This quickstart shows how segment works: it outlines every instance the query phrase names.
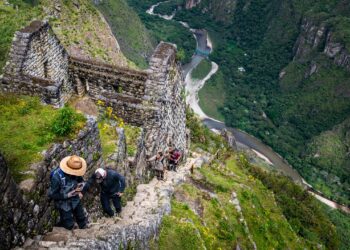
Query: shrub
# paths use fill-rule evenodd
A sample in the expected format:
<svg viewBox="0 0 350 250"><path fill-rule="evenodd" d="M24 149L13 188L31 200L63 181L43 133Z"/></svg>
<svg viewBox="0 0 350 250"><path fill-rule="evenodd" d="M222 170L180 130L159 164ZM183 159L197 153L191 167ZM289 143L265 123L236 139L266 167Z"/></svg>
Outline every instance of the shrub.
<svg viewBox="0 0 350 250"><path fill-rule="evenodd" d="M73 109L67 106L66 106L60 110L57 115L53 121L52 126L52 132L57 136L64 136L68 135L74 131L78 126L78 122L83 120L84 119L82 115L77 114Z"/></svg>

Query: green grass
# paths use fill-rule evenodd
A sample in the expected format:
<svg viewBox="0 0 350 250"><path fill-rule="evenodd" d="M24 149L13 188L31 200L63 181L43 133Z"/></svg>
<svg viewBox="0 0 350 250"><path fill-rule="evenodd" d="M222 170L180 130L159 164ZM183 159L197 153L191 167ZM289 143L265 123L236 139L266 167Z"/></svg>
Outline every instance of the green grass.
<svg viewBox="0 0 350 250"><path fill-rule="evenodd" d="M224 122L224 117L219 110L224 106L224 102L226 97L226 94L224 82L224 78L222 73L220 70L210 78L201 89L198 94L199 96L199 106L203 109L204 113L213 118Z"/></svg>
<svg viewBox="0 0 350 250"><path fill-rule="evenodd" d="M118 138L118 134L116 131L116 126L112 125L110 120L106 119L102 119L98 125L100 131L100 135L102 148L102 155L105 160L107 160L109 156L117 151ZM136 153L138 144L138 140L141 132L141 128L129 125L123 125L126 139L127 149L128 156L134 156Z"/></svg>
<svg viewBox="0 0 350 250"><path fill-rule="evenodd" d="M191 141L191 147L192 149L196 149L197 147L202 149L213 154L215 154L220 148L224 147L226 143L221 136L213 133L205 126L201 123L199 119L189 107L186 111L186 127L190 129L191 131L190 135Z"/></svg>
<svg viewBox="0 0 350 250"><path fill-rule="evenodd" d="M350 231L350 216L338 210L332 209L325 205L323 205L324 209L328 215L333 224L336 226L337 233L340 240L340 243L339 250L346 250L350 249L350 237L349 239Z"/></svg>
<svg viewBox="0 0 350 250"><path fill-rule="evenodd" d="M18 183L29 176L24 172L29 170L30 165L43 159L42 151L48 149L51 143L61 141L67 138L73 138L76 133L86 123L81 121L74 125L74 131L66 137L56 137L52 131L52 125L56 117L59 113L59 109L55 109L50 106L42 105L38 98L28 97L23 97L11 95L0 95L0 150L4 155L10 169L12 175Z"/></svg>
<svg viewBox="0 0 350 250"><path fill-rule="evenodd" d="M191 73L192 78L197 79L202 79L206 77L210 71L212 67L211 62L205 59L206 60L202 60L199 64Z"/></svg>
<svg viewBox="0 0 350 250"><path fill-rule="evenodd" d="M118 139L118 135L115 129L116 128L112 126L108 123L104 121L100 121L98 124L100 135L102 150L102 156L104 160L107 160L110 155L116 152Z"/></svg>
<svg viewBox="0 0 350 250"><path fill-rule="evenodd" d="M141 134L141 128L134 126L129 125L125 125L124 127L127 145L128 156L135 156L137 151L138 144L138 140Z"/></svg>
<svg viewBox="0 0 350 250"><path fill-rule="evenodd" d="M177 188L176 193L172 201L172 211L170 215L165 217L163 221L156 249L205 249L230 249L238 244L244 249L252 249L252 244L249 238L250 233L259 250L260 249L303 249L308 245L296 235L284 217L281 210L276 206L273 194L269 191L257 180L248 175L237 165L235 157L231 155L228 159L217 161L196 171L193 177L196 183L200 184L187 183ZM231 202L231 194L234 190L237 194L242 207L243 214L249 229L249 234L246 230L244 225L240 220L240 214ZM211 198L203 187L216 194L216 198Z"/></svg>

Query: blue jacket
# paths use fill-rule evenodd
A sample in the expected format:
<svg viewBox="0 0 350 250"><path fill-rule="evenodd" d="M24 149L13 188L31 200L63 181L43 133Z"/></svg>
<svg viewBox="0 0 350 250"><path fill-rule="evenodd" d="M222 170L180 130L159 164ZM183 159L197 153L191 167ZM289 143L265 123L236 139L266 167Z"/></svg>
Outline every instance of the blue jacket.
<svg viewBox="0 0 350 250"><path fill-rule="evenodd" d="M65 211L69 211L75 208L79 204L80 200L78 195L68 198L68 193L76 188L78 184L84 181L82 177L75 176L69 175L65 173L58 167L51 173L51 183L48 196L55 201L55 206Z"/></svg>
<svg viewBox="0 0 350 250"><path fill-rule="evenodd" d="M101 192L111 196L119 192L121 193L124 192L125 186L125 178L117 172L114 170L110 169L106 169L107 173L106 177L100 185L101 189ZM84 187L83 193L84 192L88 191L87 190L93 183L96 179L96 174L93 174L89 179Z"/></svg>

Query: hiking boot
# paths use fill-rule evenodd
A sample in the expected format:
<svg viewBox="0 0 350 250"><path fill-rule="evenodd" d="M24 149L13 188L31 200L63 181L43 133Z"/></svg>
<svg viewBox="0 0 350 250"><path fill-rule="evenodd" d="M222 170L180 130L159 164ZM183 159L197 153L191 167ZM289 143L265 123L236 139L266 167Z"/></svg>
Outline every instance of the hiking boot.
<svg viewBox="0 0 350 250"><path fill-rule="evenodd" d="M92 226L88 223L86 224L82 227L79 229L87 229L91 227Z"/></svg>
<svg viewBox="0 0 350 250"><path fill-rule="evenodd" d="M122 220L121 213L116 213L114 216L115 219L118 220Z"/></svg>

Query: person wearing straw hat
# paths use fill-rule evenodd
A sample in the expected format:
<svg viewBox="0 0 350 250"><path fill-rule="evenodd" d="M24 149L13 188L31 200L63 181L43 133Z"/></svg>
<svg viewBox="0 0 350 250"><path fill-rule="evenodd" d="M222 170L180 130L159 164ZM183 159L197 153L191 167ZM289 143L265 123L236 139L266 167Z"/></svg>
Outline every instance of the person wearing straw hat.
<svg viewBox="0 0 350 250"><path fill-rule="evenodd" d="M104 213L111 217L114 216L114 212L111 207L110 202L111 200L116 210L118 218L122 210L121 198L125 189L126 184L125 183L125 177L121 175L116 171L112 169L108 168L97 168L95 172L89 179L84 186L83 193L85 193L92 184L96 181L100 185L101 189L100 197L101 203Z"/></svg>
<svg viewBox="0 0 350 250"><path fill-rule="evenodd" d="M74 225L74 217L80 229L87 227L87 219L81 201L83 194L78 190L81 190L84 181L82 176L85 174L87 166L86 161L78 156L74 155L72 156L68 156L62 159L58 167L52 171L50 177L51 183L49 191L49 196L55 203L55 205L59 212L60 216L60 221L58 226L61 226L69 230L73 229Z"/></svg>

